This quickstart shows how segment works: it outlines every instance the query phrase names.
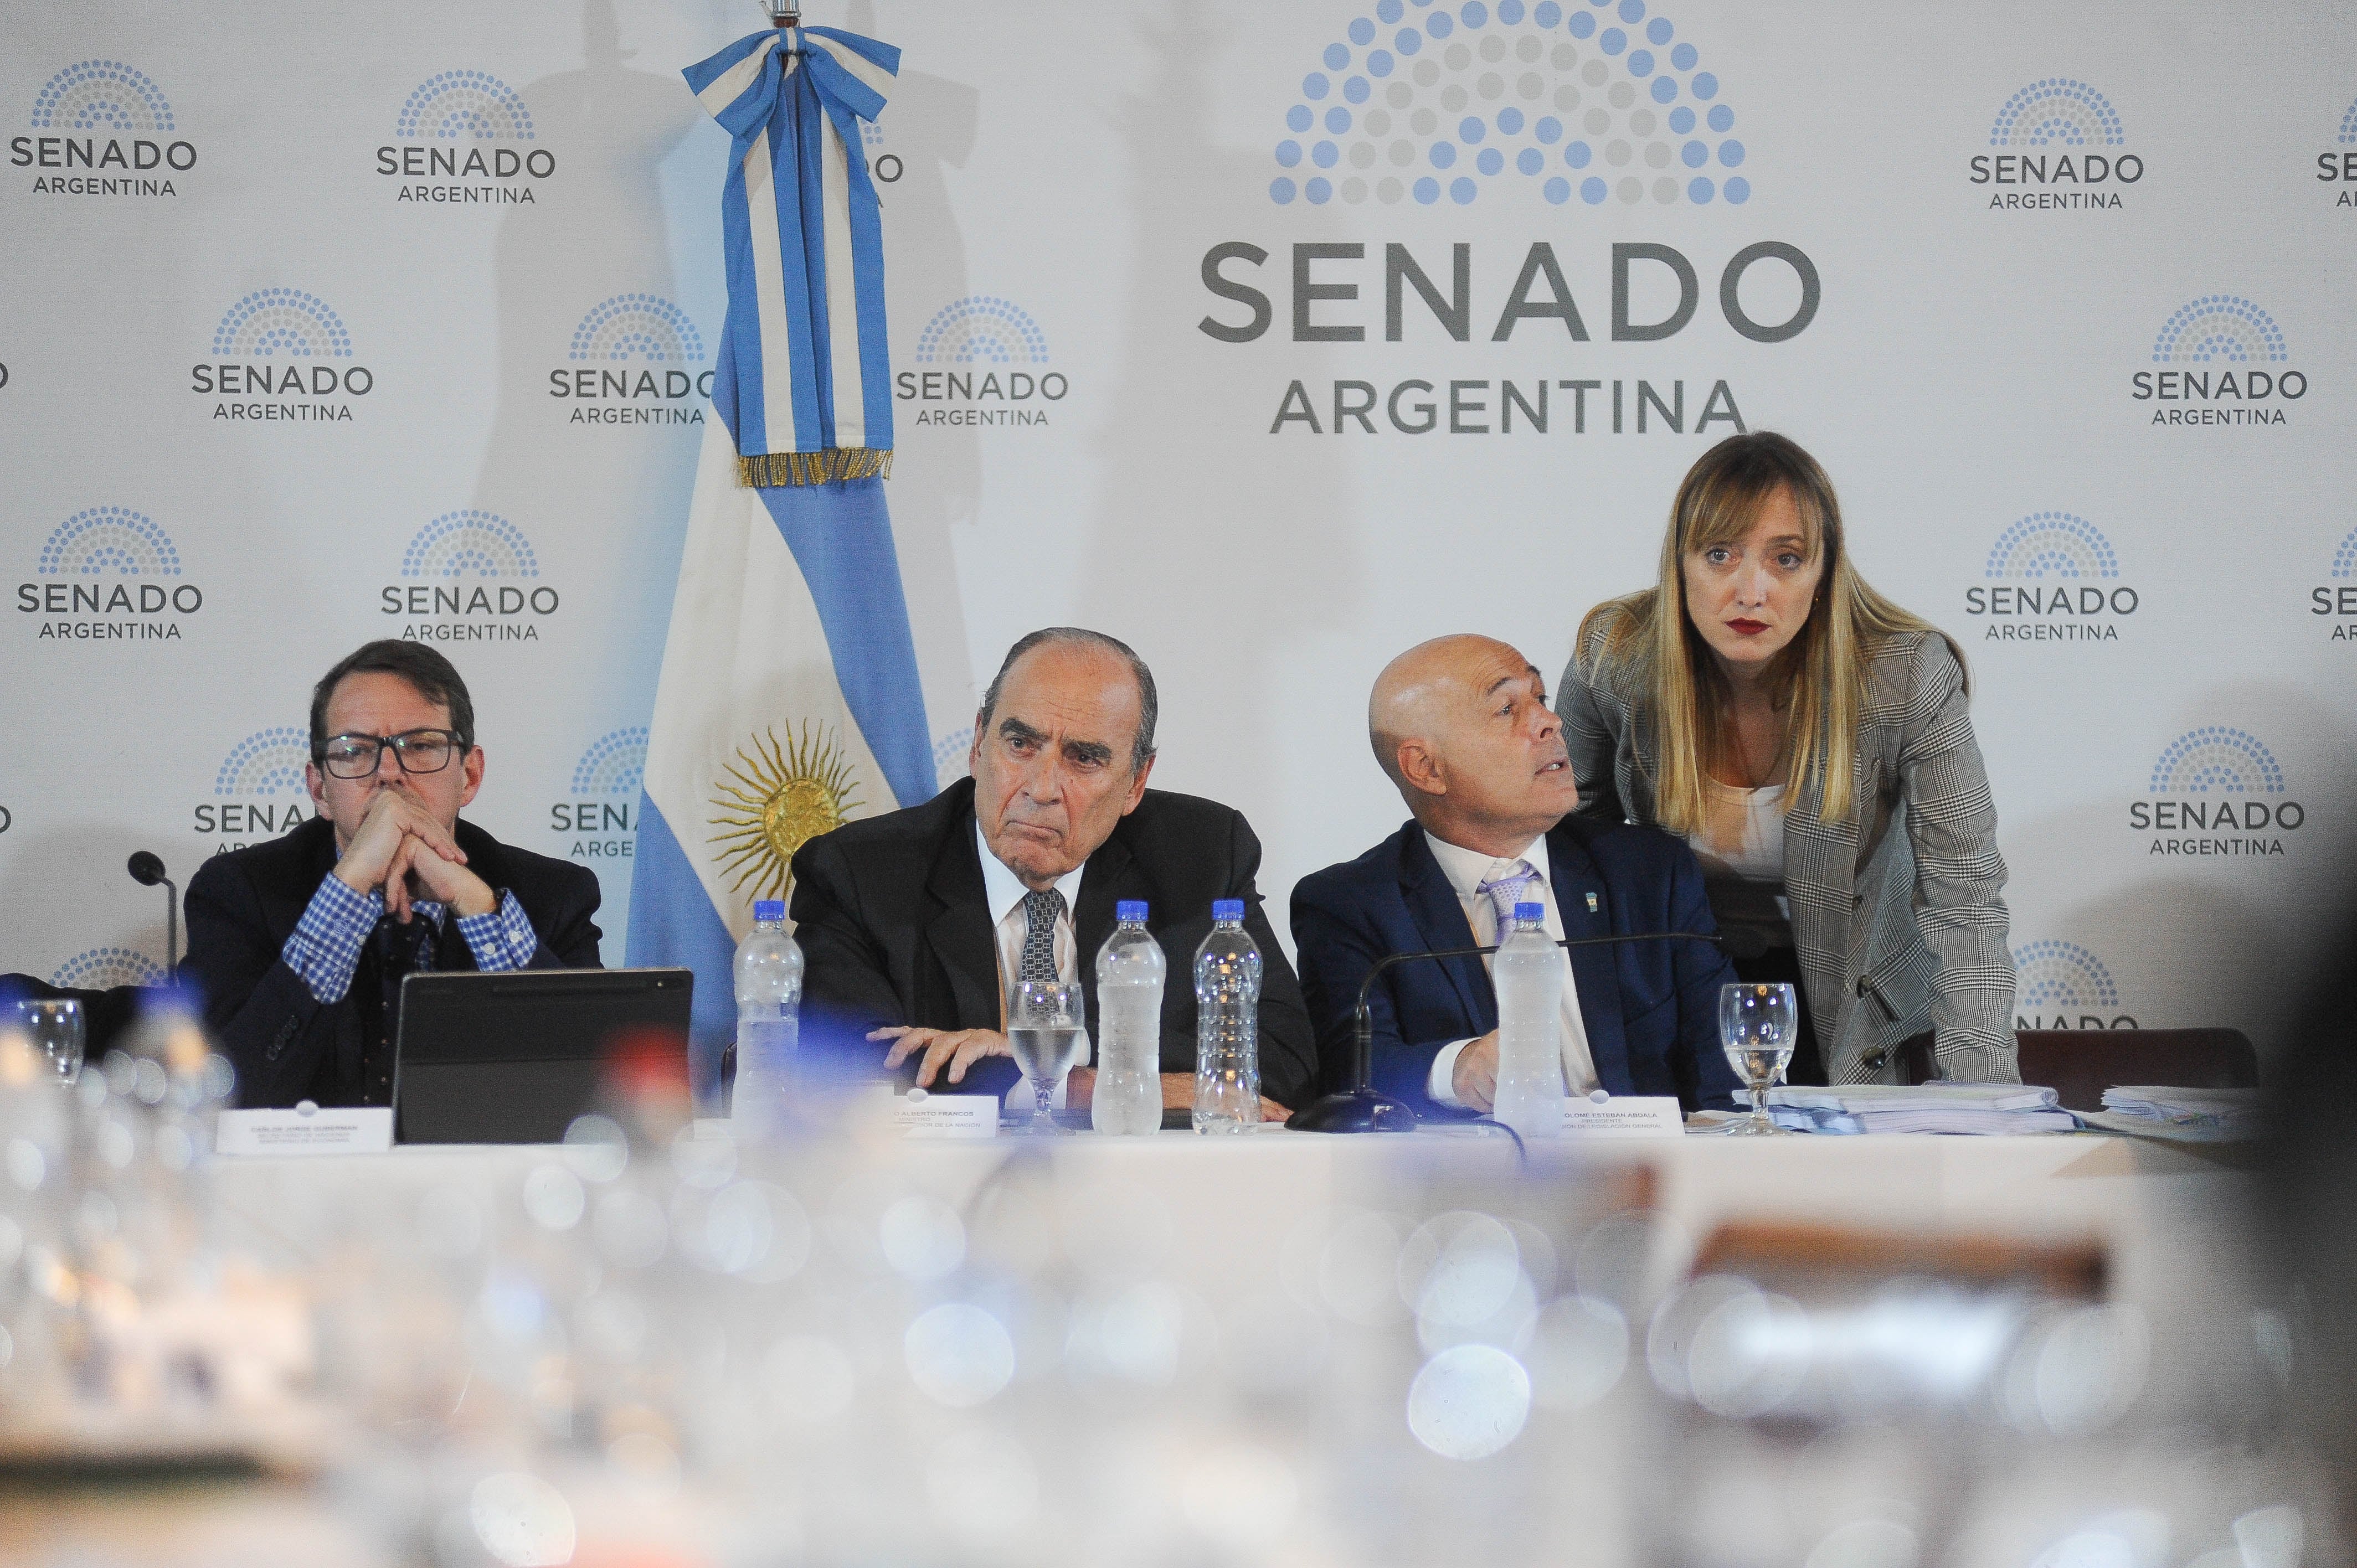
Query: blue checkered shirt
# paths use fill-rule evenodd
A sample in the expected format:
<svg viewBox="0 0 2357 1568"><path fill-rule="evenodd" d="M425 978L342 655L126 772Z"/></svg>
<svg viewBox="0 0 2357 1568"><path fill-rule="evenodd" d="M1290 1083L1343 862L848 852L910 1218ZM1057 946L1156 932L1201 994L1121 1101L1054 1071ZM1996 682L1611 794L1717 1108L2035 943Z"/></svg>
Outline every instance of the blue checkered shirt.
<svg viewBox="0 0 2357 1568"><path fill-rule="evenodd" d="M324 879L282 950L282 957L319 1003L330 1005L346 996L362 950L386 911L382 889L359 894L332 874ZM481 972L505 972L526 968L539 947L538 936L512 892L502 892L498 908L489 914L457 918L457 928ZM446 905L430 901L413 901L412 911L438 931L447 915Z"/></svg>

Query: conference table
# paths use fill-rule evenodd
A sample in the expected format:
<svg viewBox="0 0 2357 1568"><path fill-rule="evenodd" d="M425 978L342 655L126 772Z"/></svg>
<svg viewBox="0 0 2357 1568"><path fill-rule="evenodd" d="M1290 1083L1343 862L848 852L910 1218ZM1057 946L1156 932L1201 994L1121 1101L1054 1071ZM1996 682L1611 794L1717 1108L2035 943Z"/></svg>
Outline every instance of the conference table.
<svg viewBox="0 0 2357 1568"><path fill-rule="evenodd" d="M2299 1519L2297 1466L2264 1429L2280 1329L2239 1250L2251 1150L2103 1135L1598 1139L1531 1152L1472 1128L1352 1138L1289 1133L919 1142L875 1133L784 1152L751 1150L690 1124L555 1148L400 1148L381 1155L218 1160L206 1175L207 1254L248 1273L257 1313L305 1344L277 1347L306 1406L248 1424L260 1468L223 1474L16 1474L0 1501L0 1559L55 1564L712 1563L886 1561L1448 1562L2026 1563L2084 1537L2091 1562L2261 1563ZM1705 1391L1704 1333L1685 1363L1674 1316L1695 1299L1695 1258L1729 1226L1839 1230L1921 1261L1924 1244L2100 1250L2096 1299L2063 1304L1917 1279L1825 1303L1749 1294L1768 1334L1897 1333L1895 1385L1796 1420ZM1934 1385L1985 1338L1995 1400L1946 1399Z"/></svg>

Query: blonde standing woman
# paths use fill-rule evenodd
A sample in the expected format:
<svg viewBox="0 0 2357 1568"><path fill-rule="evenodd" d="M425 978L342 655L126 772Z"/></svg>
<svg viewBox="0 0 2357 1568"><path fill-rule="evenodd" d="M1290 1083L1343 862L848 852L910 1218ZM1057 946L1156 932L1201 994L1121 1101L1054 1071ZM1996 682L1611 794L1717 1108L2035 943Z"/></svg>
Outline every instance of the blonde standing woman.
<svg viewBox="0 0 2357 1568"><path fill-rule="evenodd" d="M2016 996L1993 801L1968 714L1968 682L1959 650L1946 635L1872 590L1850 564L1834 487L1813 457L1783 435L1761 431L1727 439L1699 458L1677 490L1654 587L1597 606L1584 619L1556 698L1585 813L1659 826L1686 840L1703 866L1707 895L1741 978L1794 983L1804 1022L1790 1079L1796 1083L1898 1081L1900 1043L1929 1031L1939 1077L1964 1081L2018 1081L2012 1018Z"/></svg>

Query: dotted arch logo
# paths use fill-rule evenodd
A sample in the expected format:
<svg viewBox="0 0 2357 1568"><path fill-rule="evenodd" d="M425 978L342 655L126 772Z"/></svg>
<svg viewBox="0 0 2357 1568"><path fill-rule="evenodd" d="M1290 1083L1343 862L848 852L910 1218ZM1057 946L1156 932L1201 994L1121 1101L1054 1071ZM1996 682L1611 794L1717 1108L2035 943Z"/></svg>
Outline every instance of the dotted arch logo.
<svg viewBox="0 0 2357 1568"><path fill-rule="evenodd" d="M479 70L460 70L442 72L420 83L406 98L397 117L394 134L403 139L440 140L534 140L533 118L522 97L497 77Z"/></svg>
<svg viewBox="0 0 2357 1568"><path fill-rule="evenodd" d="M1991 548L1985 575L1990 579L2118 578L2118 560L2107 538L2093 523L2066 511L2040 511L2021 519L2004 531Z"/></svg>
<svg viewBox="0 0 2357 1568"><path fill-rule="evenodd" d="M190 817L191 832L210 843L212 853L224 853L286 832L312 819L306 768L311 758L307 728L281 725L254 731L231 747L215 771L210 792L192 804Z"/></svg>
<svg viewBox="0 0 2357 1568"><path fill-rule="evenodd" d="M2338 580L2357 577L2357 528L2353 528L2343 538L2334 552L2331 560L2330 575Z"/></svg>
<svg viewBox="0 0 2357 1568"><path fill-rule="evenodd" d="M135 950L116 945L88 950L64 961L51 973L50 984L81 989L103 989L126 985L160 985L166 977L162 966Z"/></svg>
<svg viewBox="0 0 2357 1568"><path fill-rule="evenodd" d="M250 799L291 794L307 796L306 768L310 759L307 731L296 726L279 725L258 731L238 743L224 758L216 775L212 792L216 797Z"/></svg>
<svg viewBox="0 0 2357 1568"><path fill-rule="evenodd" d="M256 358L278 356L307 358L350 358L352 354L351 339L339 314L316 295L293 288L274 287L255 291L236 301L222 316L213 338L212 351L215 355Z"/></svg>
<svg viewBox="0 0 2357 1568"><path fill-rule="evenodd" d="M2106 965L2088 948L2063 940L2040 940L2026 944L2011 952L2017 970L2017 1027L2029 1029L2136 1028L2137 1020L2120 1012L2120 993Z"/></svg>
<svg viewBox="0 0 2357 1568"><path fill-rule="evenodd" d="M500 515L480 509L461 509L437 515L422 527L404 548L398 572L403 581L380 589L380 611L386 616L414 618L401 625L399 636L420 641L477 641L538 640L541 622L560 608L560 592L544 580L536 552L522 530Z"/></svg>
<svg viewBox="0 0 2357 1568"><path fill-rule="evenodd" d="M2156 364L2222 361L2240 362L2282 362L2288 358L2284 334L2267 311L2240 295L2219 294L2201 296L2180 307L2168 318L2155 338L2151 358Z"/></svg>
<svg viewBox="0 0 2357 1568"><path fill-rule="evenodd" d="M2054 77L2033 82L2013 94L1998 111L1990 131L1989 145L1994 147L2068 146L2118 146L2126 141L2120 117L2106 96L2088 84L2069 78Z"/></svg>
<svg viewBox="0 0 2357 1568"><path fill-rule="evenodd" d="M1286 112L1267 194L1278 205L1294 202L1472 203L1492 179L1534 184L1547 202L1694 204L1748 201L1747 147L1732 134L1737 119L1695 44L1642 0L1489 1L1378 0L1372 15L1353 18L1301 82L1300 97Z"/></svg>
<svg viewBox="0 0 2357 1568"><path fill-rule="evenodd" d="M490 578L534 578L540 575L533 549L521 530L496 514L473 508L443 513L426 523L404 550L401 570L403 577L450 578L469 575Z"/></svg>
<svg viewBox="0 0 2357 1568"><path fill-rule="evenodd" d="M618 727L597 739L580 757L572 775L571 789L576 796L635 798L641 792L650 732L647 725Z"/></svg>
<svg viewBox="0 0 2357 1568"><path fill-rule="evenodd" d="M572 771L568 796L551 804L550 830L566 837L568 857L577 860L627 860L633 856L650 732L646 725L629 725L608 731L584 750Z"/></svg>
<svg viewBox="0 0 2357 1568"><path fill-rule="evenodd" d="M584 316L573 333L567 357L574 361L605 362L636 360L661 363L697 363L705 357L702 337L690 318L675 304L650 293L627 293L602 301Z"/></svg>
<svg viewBox="0 0 2357 1568"><path fill-rule="evenodd" d="M167 134L177 127L168 100L149 76L124 62L112 59L90 59L70 64L51 78L36 97L31 124L35 129L107 131L135 134Z"/></svg>
<svg viewBox="0 0 2357 1568"><path fill-rule="evenodd" d="M963 777L970 756L974 736L974 727L969 725L945 734L937 739L931 750L937 777Z"/></svg>
<svg viewBox="0 0 2357 1568"><path fill-rule="evenodd" d="M2007 642L2118 641L2118 619L2133 614L2141 604L2138 589L2123 582L2120 560L2105 532L2084 518L2064 510L2039 510L2018 520L1997 534L1986 559L1982 581L1965 587L1966 615L1986 619L1984 640Z"/></svg>
<svg viewBox="0 0 2357 1568"><path fill-rule="evenodd" d="M2148 792L2156 795L2218 792L2283 794L2286 787L2284 771L2269 749L2248 732L2229 726L2211 725L2190 730L2169 745L2160 755L2151 773Z"/></svg>
<svg viewBox="0 0 2357 1568"><path fill-rule="evenodd" d="M954 302L937 312L920 332L913 358L920 363L1036 364L1049 360L1046 338L1034 317L1015 303L995 295L974 295Z"/></svg>
<svg viewBox="0 0 2357 1568"><path fill-rule="evenodd" d="M109 505L88 508L72 514L47 535L34 561L34 577L16 585L18 614L40 617L38 639L76 641L178 639L185 621L203 607L201 586L185 579L182 557L168 532L150 517L131 508Z"/></svg>
<svg viewBox="0 0 2357 1568"><path fill-rule="evenodd" d="M37 570L40 575L95 576L111 574L126 576L181 576L182 567L178 553L167 532L148 516L127 508L105 506L78 511L51 532L39 553Z"/></svg>
<svg viewBox="0 0 2357 1568"><path fill-rule="evenodd" d="M2027 944L2012 953L2017 971L2017 996L2021 1004L2036 1007L2050 1005L2084 1007L2117 1005L2118 991L2105 965L2088 949L2068 941L2042 940Z"/></svg>

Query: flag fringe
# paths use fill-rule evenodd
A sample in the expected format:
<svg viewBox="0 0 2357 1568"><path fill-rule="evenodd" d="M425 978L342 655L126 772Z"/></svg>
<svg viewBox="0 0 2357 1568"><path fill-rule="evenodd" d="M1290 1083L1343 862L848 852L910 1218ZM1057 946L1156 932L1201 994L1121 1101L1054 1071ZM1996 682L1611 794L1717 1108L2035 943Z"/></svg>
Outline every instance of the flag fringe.
<svg viewBox="0 0 2357 1568"><path fill-rule="evenodd" d="M890 475L893 452L888 448L860 447L739 456L738 480L747 489L815 485Z"/></svg>

